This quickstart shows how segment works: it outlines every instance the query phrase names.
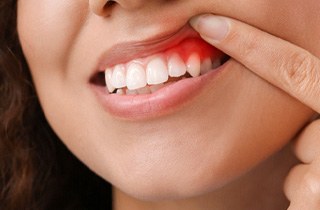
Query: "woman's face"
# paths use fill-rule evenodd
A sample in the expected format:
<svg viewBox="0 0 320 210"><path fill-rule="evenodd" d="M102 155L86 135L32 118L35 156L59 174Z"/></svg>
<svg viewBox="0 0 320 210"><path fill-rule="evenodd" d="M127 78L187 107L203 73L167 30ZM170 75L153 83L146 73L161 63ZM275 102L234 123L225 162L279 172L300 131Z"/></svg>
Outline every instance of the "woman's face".
<svg viewBox="0 0 320 210"><path fill-rule="evenodd" d="M213 13L236 18L288 40L307 49L320 57L320 42L317 41L320 33L320 5L318 0L310 0L306 2L298 0L223 0L170 0L119 0L107 6L100 0L41 0L21 0L18 4L18 30L23 50L27 59L41 104L48 121L56 133L71 151L92 170L121 190L135 197L152 200L193 196L216 189L241 175L285 145L307 121L313 113L310 109L261 79L232 59L216 70L199 77L184 79L179 78L179 82L168 84L152 94L132 95L109 94L103 85L104 69L119 64L126 64L124 68L118 71L120 79L111 82L121 81L121 73L128 73L130 64L139 64L128 78L140 82L146 70L154 73L156 80L163 76L163 70L166 66L159 68L174 53L183 58L182 62L186 67L192 54L198 55L204 53L192 43L193 32L186 22L193 16L203 13ZM196 35L195 39L201 46L205 45ZM213 49L204 52L213 57Z"/></svg>

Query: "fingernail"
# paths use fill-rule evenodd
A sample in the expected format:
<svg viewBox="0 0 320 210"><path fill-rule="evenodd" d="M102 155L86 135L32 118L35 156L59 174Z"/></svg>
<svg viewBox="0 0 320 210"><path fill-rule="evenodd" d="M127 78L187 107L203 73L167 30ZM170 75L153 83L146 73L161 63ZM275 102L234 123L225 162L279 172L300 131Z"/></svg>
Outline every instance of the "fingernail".
<svg viewBox="0 0 320 210"><path fill-rule="evenodd" d="M199 32L201 36L205 37L218 42L224 39L228 33L229 31L229 24L225 18L209 14L205 14L207 15L202 15L194 17L190 20L190 24L195 30Z"/></svg>

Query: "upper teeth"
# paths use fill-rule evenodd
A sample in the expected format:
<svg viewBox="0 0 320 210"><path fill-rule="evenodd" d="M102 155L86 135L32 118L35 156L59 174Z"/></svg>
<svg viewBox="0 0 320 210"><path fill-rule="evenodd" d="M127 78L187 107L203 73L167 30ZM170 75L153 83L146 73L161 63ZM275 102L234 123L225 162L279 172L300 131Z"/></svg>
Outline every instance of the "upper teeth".
<svg viewBox="0 0 320 210"><path fill-rule="evenodd" d="M187 65L187 71L192 77L196 77L200 75L201 65L200 58L198 54L193 54L188 58L187 62L186 67Z"/></svg>
<svg viewBox="0 0 320 210"><path fill-rule="evenodd" d="M145 65L141 61L135 60L131 61L126 64L120 64L116 65L112 68L107 68L105 71L105 77L107 88L110 93L117 89L127 87L128 90L135 90L142 89L148 85L155 85L162 84L168 81L169 77L179 77L185 75L187 71L192 77L196 77L200 75L206 73L212 69L219 67L221 64L221 59L217 58L216 60L212 61L210 57L201 60L199 55L196 52L190 55L186 62L182 59L178 53L173 53L166 59L165 55L160 54L150 57ZM142 91L128 91L132 94L136 92L140 93ZM123 91L117 91L122 95ZM143 93L146 92L144 89Z"/></svg>
<svg viewBox="0 0 320 210"><path fill-rule="evenodd" d="M147 85L146 80L146 75L143 66L138 63L131 63L128 67L126 78L126 85L128 89L132 90L144 87Z"/></svg>
<svg viewBox="0 0 320 210"><path fill-rule="evenodd" d="M159 56L158 56L154 58L147 64L146 73L147 77L146 75L147 84L152 85L154 85L166 82L167 81L169 76L168 71L168 69L165 60Z"/></svg>
<svg viewBox="0 0 320 210"><path fill-rule="evenodd" d="M168 60L168 72L171 77L179 77L185 74L187 70L185 62L181 58L176 52L175 54L171 55Z"/></svg>

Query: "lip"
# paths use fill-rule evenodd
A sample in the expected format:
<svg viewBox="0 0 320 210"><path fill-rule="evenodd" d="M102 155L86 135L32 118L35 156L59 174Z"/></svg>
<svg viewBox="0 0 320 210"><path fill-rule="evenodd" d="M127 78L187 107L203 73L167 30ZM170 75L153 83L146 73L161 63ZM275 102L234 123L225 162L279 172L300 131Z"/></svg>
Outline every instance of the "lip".
<svg viewBox="0 0 320 210"><path fill-rule="evenodd" d="M228 61L218 68L210 71L209 73L193 78L186 78L165 86L153 93L141 95L124 95L110 94L106 87L90 83L91 88L106 111L113 116L122 119L135 121L136 120L144 120L163 116L176 111L195 99L205 88L215 80L225 67ZM188 25L186 25L175 32L165 33L166 35L139 42L129 42L117 44L104 53L102 55L98 66L98 70L95 74L104 72L104 69L120 63L124 63L136 58L140 58L161 52L179 44L179 43L188 38L193 38L197 37L201 39L199 34L192 28Z"/></svg>

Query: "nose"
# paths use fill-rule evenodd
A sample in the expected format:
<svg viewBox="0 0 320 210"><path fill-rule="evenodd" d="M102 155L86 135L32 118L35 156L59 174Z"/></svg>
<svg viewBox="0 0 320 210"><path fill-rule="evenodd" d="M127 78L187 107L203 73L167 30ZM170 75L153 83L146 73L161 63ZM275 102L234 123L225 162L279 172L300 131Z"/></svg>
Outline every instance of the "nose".
<svg viewBox="0 0 320 210"><path fill-rule="evenodd" d="M152 1L150 0L89 0L89 5L93 13L100 16L105 16L109 14L111 9L116 4L127 10L132 10L141 8L141 7L149 1Z"/></svg>
<svg viewBox="0 0 320 210"><path fill-rule="evenodd" d="M97 15L102 16L103 16L107 15L108 11L112 6L115 2L111 0L89 0L89 4L91 11Z"/></svg>

